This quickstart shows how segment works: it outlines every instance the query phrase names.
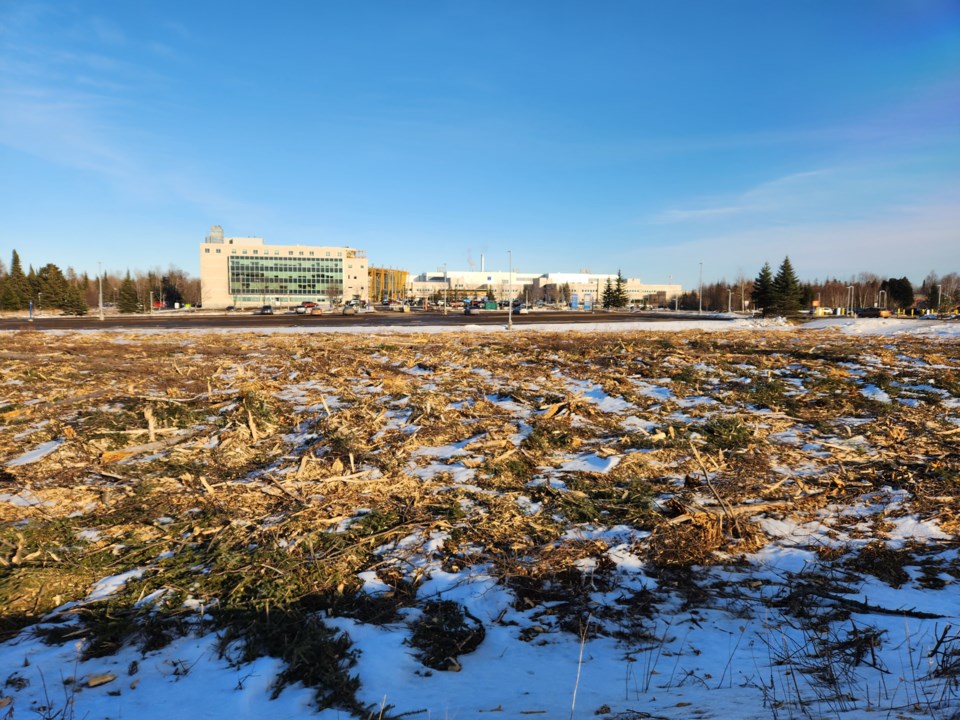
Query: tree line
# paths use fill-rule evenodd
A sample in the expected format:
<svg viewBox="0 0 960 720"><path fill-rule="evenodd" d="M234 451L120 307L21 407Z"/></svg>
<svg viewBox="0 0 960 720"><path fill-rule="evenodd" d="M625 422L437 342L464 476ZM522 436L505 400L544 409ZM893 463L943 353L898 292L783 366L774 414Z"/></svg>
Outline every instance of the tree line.
<svg viewBox="0 0 960 720"><path fill-rule="evenodd" d="M949 312L955 310L960 302L960 275L952 272L941 276L934 272L929 273L917 286L907 277L885 279L873 273L862 272L847 279L829 278L825 280L799 281L788 257L775 274L769 263L765 263L756 278L750 279L742 275L730 282L725 280L703 284L702 290L702 309L712 312L748 312L752 310L768 315L785 314L812 307L816 304L828 308L859 308L882 306L892 310L938 311ZM670 306L685 310L696 310L701 307L701 297L695 288L672 300Z"/></svg>
<svg viewBox="0 0 960 720"><path fill-rule="evenodd" d="M960 296L960 275L952 273L941 276L934 272L929 273L920 284L916 285L907 277L885 279L871 273L860 273L845 280L836 278L804 282L799 280L789 257L785 257L775 273L768 262L763 265L755 278L749 279L741 276L731 283L724 281L705 284L702 290L702 308L711 311L754 311L769 315L784 315L815 306L852 309L881 306L891 310L950 311L957 307ZM695 291L689 291L676 300L679 309L698 310L701 299Z"/></svg>
<svg viewBox="0 0 960 720"><path fill-rule="evenodd" d="M132 274L128 271L123 275L111 271L92 277L85 273L79 274L69 267L63 272L56 264L48 263L36 270L31 264L25 272L17 250L13 250L9 270L0 258L0 310L10 311L27 310L32 306L35 312L58 311L65 314L85 315L93 308L99 308L101 293L104 307L115 307L119 312L128 313L144 312L151 308L174 307L178 304L200 304L200 281L174 266L164 270L157 269Z"/></svg>

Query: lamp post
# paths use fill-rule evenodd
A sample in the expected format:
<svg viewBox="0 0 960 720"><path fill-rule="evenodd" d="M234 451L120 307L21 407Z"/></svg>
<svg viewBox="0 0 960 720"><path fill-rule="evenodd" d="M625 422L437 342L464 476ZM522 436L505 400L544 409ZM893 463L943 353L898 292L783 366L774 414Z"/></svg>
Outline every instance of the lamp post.
<svg viewBox="0 0 960 720"><path fill-rule="evenodd" d="M942 303L942 284L938 284L938 297L937 314L939 315L941 311Z"/></svg>
<svg viewBox="0 0 960 720"><path fill-rule="evenodd" d="M701 261L699 264L699 274L698 297L698 314L702 314L702 268L703 264Z"/></svg>
<svg viewBox="0 0 960 720"><path fill-rule="evenodd" d="M447 290L449 282L447 275L447 266L445 262L443 267L444 273L443 301L443 314L446 315L447 313Z"/></svg>
<svg viewBox="0 0 960 720"><path fill-rule="evenodd" d="M848 312L853 315L853 296L854 286L847 286L848 294Z"/></svg>
<svg viewBox="0 0 960 720"><path fill-rule="evenodd" d="M101 267L102 263L98 260L98 312L100 321L104 320L103 300L102 277L102 272Z"/></svg>
<svg viewBox="0 0 960 720"><path fill-rule="evenodd" d="M508 284L512 293L512 251L508 249ZM512 331L512 316L513 298L508 296L508 329Z"/></svg>
<svg viewBox="0 0 960 720"><path fill-rule="evenodd" d="M732 314L732 288L728 288L728 314Z"/></svg>

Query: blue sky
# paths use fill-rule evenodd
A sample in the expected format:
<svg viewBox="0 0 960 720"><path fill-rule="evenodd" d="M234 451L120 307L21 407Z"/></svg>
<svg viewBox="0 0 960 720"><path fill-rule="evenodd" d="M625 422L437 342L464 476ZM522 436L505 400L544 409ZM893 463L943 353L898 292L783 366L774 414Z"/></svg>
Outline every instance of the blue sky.
<svg viewBox="0 0 960 720"><path fill-rule="evenodd" d="M506 268L508 250L520 270L616 272L648 281L695 285L701 261L706 281L755 276L765 260L775 267L788 253L801 278L847 277L863 271L921 281L928 272L960 271L960 3L955 0L659 1L316 2L66 1L0 0L0 256L7 265L13 247L27 264L135 270L174 265L198 273L198 245L214 223L231 235L261 235L269 242L346 245L366 249L372 264L408 269L465 268L485 255L488 269Z"/></svg>

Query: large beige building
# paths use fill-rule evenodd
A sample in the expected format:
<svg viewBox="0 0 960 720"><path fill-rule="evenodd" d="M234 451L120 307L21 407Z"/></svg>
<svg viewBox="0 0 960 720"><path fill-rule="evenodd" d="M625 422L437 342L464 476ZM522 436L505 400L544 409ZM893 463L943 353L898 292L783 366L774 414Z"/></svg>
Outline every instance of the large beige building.
<svg viewBox="0 0 960 720"><path fill-rule="evenodd" d="M335 305L354 299L365 300L368 296L368 261L364 251L346 247L301 245L267 245L260 237L224 237L221 226L215 226L200 247L200 269L202 305L208 308L239 307L256 307L262 305L294 306L306 301Z"/></svg>

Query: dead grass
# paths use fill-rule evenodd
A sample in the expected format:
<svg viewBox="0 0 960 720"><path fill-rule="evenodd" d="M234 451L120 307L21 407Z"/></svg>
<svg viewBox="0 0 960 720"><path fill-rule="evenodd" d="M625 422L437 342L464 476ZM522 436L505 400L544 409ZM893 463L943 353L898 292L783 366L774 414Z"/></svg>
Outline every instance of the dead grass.
<svg viewBox="0 0 960 720"><path fill-rule="evenodd" d="M147 649L193 627L182 611L186 601L224 632L224 653L239 662L264 653L282 657L289 667L279 684L301 681L318 689L318 704L357 711L349 639L323 627L318 610L371 622L396 622L405 608L419 608L412 643L428 668L451 669L483 639L483 623L454 603L417 596L423 572L400 558L426 552L427 538L443 537L440 564L453 573L479 564L492 569L523 609L544 608L543 624L579 633L587 614L600 618L590 632L604 632L604 610L589 606L591 595L616 585L606 542L569 540L575 528L624 525L650 533L630 549L664 578L688 577L697 566L731 561L768 541L754 519L764 515L810 519L827 506L867 502L883 486L909 491L912 503L894 511L939 520L942 530L956 534L959 523L958 434L930 386L955 394L960 382L957 343L896 339L895 349L867 348L830 335L646 334L594 337L562 335L376 337L216 335L9 334L0 374L0 625L6 637L73 600L79 609L61 615L53 637L84 638L90 653L109 652L128 642ZM912 551L891 551L879 539L858 552L824 553L823 560L897 584L910 581L902 570ZM657 598L626 598L605 615L638 638ZM137 567L144 571L107 602L84 602L93 582ZM20 465L9 462L50 440L61 443L41 460ZM389 590L375 595L362 592L358 572L373 571ZM781 601L801 611L815 594L809 584ZM600 408L599 391L632 404L618 415ZM889 393L894 402L882 404L860 392L865 380ZM850 636L849 651L859 663L873 639ZM561 469L584 458L607 469ZM157 598L147 609L134 607L153 592Z"/></svg>

